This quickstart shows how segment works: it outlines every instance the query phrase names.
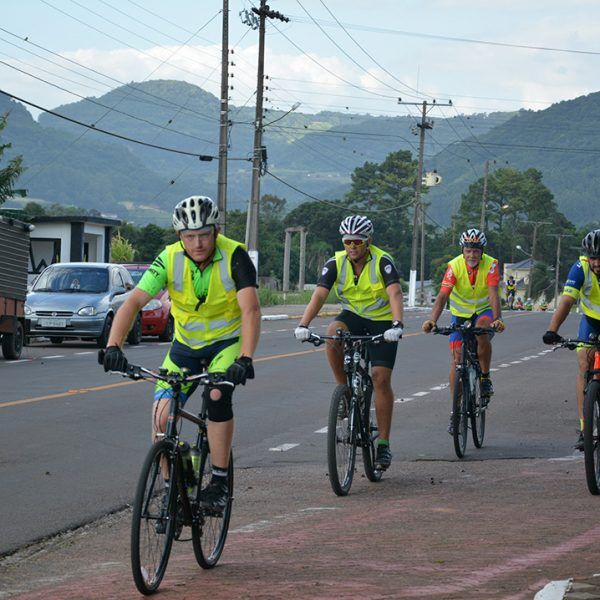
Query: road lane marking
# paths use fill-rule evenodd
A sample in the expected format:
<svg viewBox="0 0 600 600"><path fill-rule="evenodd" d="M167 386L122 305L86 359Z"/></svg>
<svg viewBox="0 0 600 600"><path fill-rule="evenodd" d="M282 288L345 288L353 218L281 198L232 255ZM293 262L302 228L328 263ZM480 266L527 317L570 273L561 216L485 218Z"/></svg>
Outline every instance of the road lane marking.
<svg viewBox="0 0 600 600"><path fill-rule="evenodd" d="M404 397L402 398L397 398L395 401L395 403L400 403L409 402L415 400L415 398L411 397Z"/></svg>
<svg viewBox="0 0 600 600"><path fill-rule="evenodd" d="M514 360L516 361L511 361L510 365L511 364L520 364L523 362L520 360Z"/></svg>
<svg viewBox="0 0 600 600"><path fill-rule="evenodd" d="M33 359L21 359L19 360L11 360L5 361L5 364L8 365L21 363L26 362L32 362Z"/></svg>
<svg viewBox="0 0 600 600"><path fill-rule="evenodd" d="M319 434L323 433L327 433L328 429L328 427L326 426L320 429L315 431L314 433L318 433Z"/></svg>
<svg viewBox="0 0 600 600"><path fill-rule="evenodd" d="M48 356L44 356L40 357L41 360L46 359L53 359L58 358L62 358L66 355L50 355Z"/></svg>
<svg viewBox="0 0 600 600"><path fill-rule="evenodd" d="M92 351L87 351L83 352L77 352L73 354L79 355L96 354L96 352Z"/></svg>
<svg viewBox="0 0 600 600"><path fill-rule="evenodd" d="M413 394L413 396L420 397L424 396L429 394L429 391L420 391L422 392L417 392Z"/></svg>
<svg viewBox="0 0 600 600"><path fill-rule="evenodd" d="M76 395L105 390L130 385L140 383L140 381L126 381L118 383L100 386L90 388L76 389L69 390L65 392L19 400L0 403L0 409L18 405L65 397L71 397Z"/></svg>
<svg viewBox="0 0 600 600"><path fill-rule="evenodd" d="M299 446L299 444L297 443L286 443L275 447L269 448L269 451L281 452L285 452L295 447Z"/></svg>

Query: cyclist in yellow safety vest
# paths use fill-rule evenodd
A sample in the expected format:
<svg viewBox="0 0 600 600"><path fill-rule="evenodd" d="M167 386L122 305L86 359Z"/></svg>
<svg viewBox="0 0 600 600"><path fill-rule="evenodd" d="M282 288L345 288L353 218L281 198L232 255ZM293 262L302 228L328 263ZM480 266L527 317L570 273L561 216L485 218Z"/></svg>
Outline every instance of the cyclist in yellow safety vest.
<svg viewBox="0 0 600 600"><path fill-rule="evenodd" d="M460 324L472 319L477 327L488 327L500 333L505 328L501 314L501 306L498 288L500 280L497 260L486 254L483 250L487 242L485 234L477 229L472 228L463 232L460 237L460 244L463 253L450 261L443 278L440 291L432 308L430 319L423 322L422 329L426 334L433 330L447 303L449 301L452 323ZM482 372L480 384L481 397L486 404L494 392L489 374L492 354L491 335L486 334L477 336L478 356ZM455 382L455 368L460 362L462 335L459 331L450 335L450 349L453 360L450 371L450 389L453 394Z"/></svg>
<svg viewBox="0 0 600 600"><path fill-rule="evenodd" d="M558 307L552 317L547 332L542 336L545 344L557 344L563 339L558 334L559 328L566 319L572 307L579 300L582 313L579 327L578 340L597 339L600 335L600 228L589 232L584 238L582 244L583 255L579 259L570 269ZM578 358L579 374L577 381L576 391L580 428L577 441L574 447L583 452L583 412L584 390L586 382L586 371L593 369L594 348L578 347L577 352Z"/></svg>
<svg viewBox="0 0 600 600"><path fill-rule="evenodd" d="M209 372L224 373L227 381L239 386L254 377L252 359L260 334L260 308L256 290L257 278L256 270L243 244L223 236L219 231L217 207L209 197L193 196L177 203L172 222L180 240L166 247L155 260L115 316L106 349L100 351L99 358L106 371L125 371L128 364L122 350L124 340L138 313L161 289L168 289L175 326L174 341L162 365L170 372L180 372L186 367L192 374L201 373L207 363ZM234 430L231 385L216 385L207 389L208 437L211 451L212 479L201 493L200 500L203 506L218 511L223 509L229 501L227 475ZM153 435L165 432L172 389L165 382L158 382L155 389L153 412ZM183 403L196 388L192 383L182 388Z"/></svg>
<svg viewBox="0 0 600 600"><path fill-rule="evenodd" d="M342 306L342 310L328 327L327 334L334 335L337 329L347 330L356 335L374 335L383 334L387 343L370 347L369 351L371 360L376 412L379 434L375 464L380 469L385 470L391 465L392 455L389 445L394 399L391 383L391 376L395 361L398 341L402 337L403 325L403 299L399 276L391 256L372 244L373 224L366 216L354 215L343 219L339 229L345 249L338 252L325 264L315 290L294 333L297 340L308 340L311 334L308 326L318 314L333 287ZM341 344L327 344L326 349L328 360L336 382L343 385L347 383L343 365L343 354Z"/></svg>
<svg viewBox="0 0 600 600"><path fill-rule="evenodd" d="M506 299L507 307L512 311L515 298L516 290L516 283L513 276L510 276L506 283L505 289L506 293Z"/></svg>

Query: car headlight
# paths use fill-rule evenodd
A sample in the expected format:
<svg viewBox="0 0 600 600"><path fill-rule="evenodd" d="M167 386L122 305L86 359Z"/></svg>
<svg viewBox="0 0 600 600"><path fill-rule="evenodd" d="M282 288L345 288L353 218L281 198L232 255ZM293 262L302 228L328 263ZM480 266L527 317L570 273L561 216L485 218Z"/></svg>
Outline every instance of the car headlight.
<svg viewBox="0 0 600 600"><path fill-rule="evenodd" d="M160 301L156 299L151 299L142 309L142 311L151 311L160 309L162 305Z"/></svg>
<svg viewBox="0 0 600 600"><path fill-rule="evenodd" d="M25 315L29 315L33 314L34 311L26 304L24 306L24 313Z"/></svg>
<svg viewBox="0 0 600 600"><path fill-rule="evenodd" d="M97 311L96 307L92 306L87 306L80 309L77 314L81 316L94 316L98 314Z"/></svg>

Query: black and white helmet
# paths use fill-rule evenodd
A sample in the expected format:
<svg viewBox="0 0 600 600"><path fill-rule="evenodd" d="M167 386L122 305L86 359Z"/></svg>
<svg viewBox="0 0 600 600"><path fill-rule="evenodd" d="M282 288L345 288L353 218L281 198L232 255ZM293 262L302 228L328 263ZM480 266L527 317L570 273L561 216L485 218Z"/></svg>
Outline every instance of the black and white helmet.
<svg viewBox="0 0 600 600"><path fill-rule="evenodd" d="M339 232L342 236L351 235L367 237L372 237L374 229L371 220L365 216L353 215L345 218L341 223L339 228Z"/></svg>
<svg viewBox="0 0 600 600"><path fill-rule="evenodd" d="M478 248L482 249L487 244L487 240L485 234L481 231L475 228L470 228L465 231L461 234L459 242L461 247L472 248Z"/></svg>
<svg viewBox="0 0 600 600"><path fill-rule="evenodd" d="M178 232L185 230L195 230L218 224L219 212L217 205L208 197L204 196L191 196L178 203L175 207L173 215L173 228Z"/></svg>
<svg viewBox="0 0 600 600"><path fill-rule="evenodd" d="M582 242L582 248L584 252L588 257L593 258L600 258L600 229L596 229L589 232L584 238Z"/></svg>

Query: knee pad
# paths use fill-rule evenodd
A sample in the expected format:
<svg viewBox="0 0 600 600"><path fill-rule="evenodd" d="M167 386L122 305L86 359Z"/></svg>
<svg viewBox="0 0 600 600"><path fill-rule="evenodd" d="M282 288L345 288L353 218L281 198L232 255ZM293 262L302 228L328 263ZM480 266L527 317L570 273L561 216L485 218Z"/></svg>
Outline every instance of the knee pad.
<svg viewBox="0 0 600 600"><path fill-rule="evenodd" d="M207 406L208 419L215 422L222 422L230 420L233 418L232 404L232 397L233 389L229 386L210 386L205 388L205 395ZM217 401L210 398L210 391L216 389L221 393L221 397Z"/></svg>

